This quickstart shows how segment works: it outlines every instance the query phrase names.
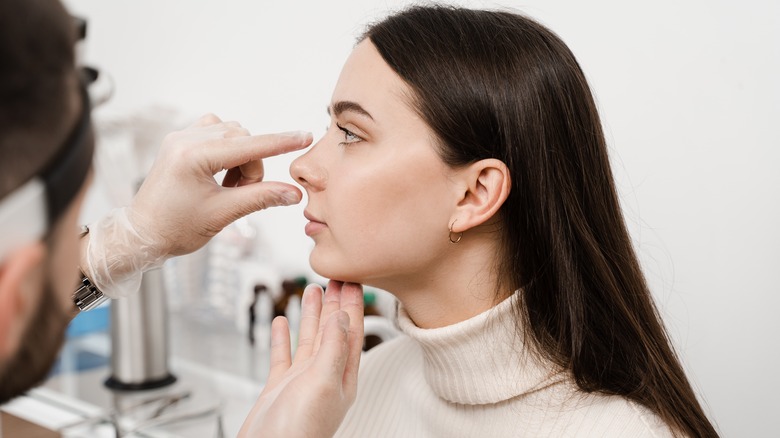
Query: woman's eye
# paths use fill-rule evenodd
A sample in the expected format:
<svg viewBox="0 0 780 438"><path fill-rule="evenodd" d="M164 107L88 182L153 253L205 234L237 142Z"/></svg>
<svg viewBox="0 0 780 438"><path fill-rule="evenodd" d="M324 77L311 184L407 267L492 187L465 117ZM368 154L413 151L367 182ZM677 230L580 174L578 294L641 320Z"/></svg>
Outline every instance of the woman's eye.
<svg viewBox="0 0 780 438"><path fill-rule="evenodd" d="M344 134L344 141L339 143L340 146L345 146L356 143L362 141L362 138L358 136L349 130L337 124L337 126Z"/></svg>

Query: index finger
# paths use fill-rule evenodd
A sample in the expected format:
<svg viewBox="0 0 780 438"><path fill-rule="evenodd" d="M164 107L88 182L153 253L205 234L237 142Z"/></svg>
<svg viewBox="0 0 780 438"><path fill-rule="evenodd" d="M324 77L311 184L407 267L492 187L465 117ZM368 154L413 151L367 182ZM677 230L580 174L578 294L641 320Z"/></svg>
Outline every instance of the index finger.
<svg viewBox="0 0 780 438"><path fill-rule="evenodd" d="M221 147L210 147L205 150L207 162L221 165L221 169L211 169L215 172L240 166L250 162L302 149L311 144L313 139L311 132L298 132L232 137L220 139Z"/></svg>

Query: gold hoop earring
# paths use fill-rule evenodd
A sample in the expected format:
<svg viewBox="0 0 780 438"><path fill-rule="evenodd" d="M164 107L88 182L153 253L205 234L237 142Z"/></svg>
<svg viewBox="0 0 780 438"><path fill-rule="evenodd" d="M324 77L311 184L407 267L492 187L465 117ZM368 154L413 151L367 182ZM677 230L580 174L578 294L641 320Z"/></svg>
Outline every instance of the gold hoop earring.
<svg viewBox="0 0 780 438"><path fill-rule="evenodd" d="M450 243L455 244L456 244L460 242L463 236L463 232L458 233L457 239L453 239L453 227L457 219L450 225L449 230L449 239Z"/></svg>

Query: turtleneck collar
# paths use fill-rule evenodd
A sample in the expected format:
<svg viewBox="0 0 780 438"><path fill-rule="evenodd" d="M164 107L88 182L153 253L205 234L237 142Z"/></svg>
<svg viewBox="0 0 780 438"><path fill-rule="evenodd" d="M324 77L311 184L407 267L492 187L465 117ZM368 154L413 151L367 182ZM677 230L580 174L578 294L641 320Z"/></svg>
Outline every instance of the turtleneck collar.
<svg viewBox="0 0 780 438"><path fill-rule="evenodd" d="M521 295L516 293L496 306L472 318L449 326L432 329L423 329L416 326L401 305L399 309L398 320L400 329L418 343L422 348L424 356L424 373L426 382L439 397L453 403L477 405L501 402L545 387L557 381L554 377L560 373L559 369L549 362L539 360L525 348L521 333L517 330L512 307Z"/></svg>

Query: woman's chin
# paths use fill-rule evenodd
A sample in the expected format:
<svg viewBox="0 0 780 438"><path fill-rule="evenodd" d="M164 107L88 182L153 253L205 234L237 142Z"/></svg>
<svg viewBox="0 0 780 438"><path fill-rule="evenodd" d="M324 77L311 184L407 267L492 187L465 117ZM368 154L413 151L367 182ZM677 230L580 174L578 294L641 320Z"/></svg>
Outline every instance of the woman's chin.
<svg viewBox="0 0 780 438"><path fill-rule="evenodd" d="M325 278L343 282L357 283L362 284L362 276L356 275L355 271L332 261L323 260L323 258L317 257L313 251L309 260L311 267L315 273Z"/></svg>

